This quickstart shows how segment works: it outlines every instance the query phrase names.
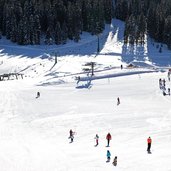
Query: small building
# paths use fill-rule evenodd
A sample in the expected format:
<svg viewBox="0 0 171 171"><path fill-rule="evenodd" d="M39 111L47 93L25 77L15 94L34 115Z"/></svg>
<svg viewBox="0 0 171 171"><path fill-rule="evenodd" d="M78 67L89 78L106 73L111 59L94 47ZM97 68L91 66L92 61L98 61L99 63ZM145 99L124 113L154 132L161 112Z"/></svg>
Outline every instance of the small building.
<svg viewBox="0 0 171 171"><path fill-rule="evenodd" d="M15 73L7 73L9 74L4 74L0 75L0 81L3 81L7 79L7 80L18 79L20 76L23 80L23 74Z"/></svg>

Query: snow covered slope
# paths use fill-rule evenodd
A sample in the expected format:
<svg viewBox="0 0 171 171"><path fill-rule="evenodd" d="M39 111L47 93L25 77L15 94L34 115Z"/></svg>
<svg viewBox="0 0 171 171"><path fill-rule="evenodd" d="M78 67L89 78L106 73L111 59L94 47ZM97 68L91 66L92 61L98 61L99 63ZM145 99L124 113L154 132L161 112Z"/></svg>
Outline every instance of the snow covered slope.
<svg viewBox="0 0 171 171"><path fill-rule="evenodd" d="M23 47L12 44L4 39L0 39L0 74L19 73L24 74L24 78L0 81L0 92L1 96L0 105L0 170L5 171L109 171L115 170L120 171L171 171L170 160L171 136L171 98L169 95L163 96L158 83L159 78L166 79L166 88L171 88L171 83L167 78L167 72L170 65L171 52L163 45L163 52L159 53L156 47L157 43L148 40L144 47L123 47L123 35L124 23L114 19L112 26L106 26L106 30L100 36L100 53L96 54L97 46L97 36L92 37L86 33L83 34L81 42L78 44L71 42L63 46L23 46ZM94 76L91 78L91 73L85 72L85 64L95 62L95 67ZM147 144L146 140L150 135L152 139L152 154L146 154ZM76 132L73 144L68 138L70 129ZM106 136L109 131L112 136L110 147L107 147ZM106 152L108 149L111 153L111 162L106 163ZM118 158L118 164L116 167L112 165L112 160L116 155ZM99 145L95 148L95 134L99 135ZM117 97L120 97L121 105L117 106ZM58 61L55 66L55 52L58 56ZM35 98L38 91L40 92L40 98ZM75 78L80 76L79 83ZM127 67L131 63L134 67ZM122 64L124 69L119 68Z"/></svg>

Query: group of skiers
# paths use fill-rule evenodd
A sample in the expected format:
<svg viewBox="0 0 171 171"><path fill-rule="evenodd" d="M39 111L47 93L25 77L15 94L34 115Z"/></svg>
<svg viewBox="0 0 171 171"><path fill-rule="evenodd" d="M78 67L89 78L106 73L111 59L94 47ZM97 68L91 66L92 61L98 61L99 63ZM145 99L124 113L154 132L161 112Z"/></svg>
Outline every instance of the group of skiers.
<svg viewBox="0 0 171 171"><path fill-rule="evenodd" d="M160 77L159 82L159 87L161 91L162 89L163 96L169 95L170 97L170 88L168 88L170 87L166 88L166 80L165 79L161 79ZM171 69L170 68L167 74L168 81L170 82L171 73Z"/></svg>
<svg viewBox="0 0 171 171"><path fill-rule="evenodd" d="M106 135L107 145L106 147L109 147L110 143L110 141L112 138L112 137L110 133L109 133ZM107 150L107 161L105 162L110 162L110 160L111 154L109 150ZM95 146L98 146L99 142L99 137L97 133L95 136L96 143ZM114 164L115 163L114 165L116 166L117 164L117 156L115 156L114 160L115 160Z"/></svg>
<svg viewBox="0 0 171 171"><path fill-rule="evenodd" d="M165 79L161 79L160 77L159 82L159 87L161 91L162 89L163 96L169 95L170 97L170 88L167 88L166 90L166 80Z"/></svg>
<svg viewBox="0 0 171 171"><path fill-rule="evenodd" d="M109 150L107 150L107 161L105 162L110 162L111 154ZM115 166L117 166L117 156L115 156L113 162L111 163Z"/></svg>
<svg viewBox="0 0 171 171"><path fill-rule="evenodd" d="M152 141L151 137L148 137L147 140L147 152L150 153L151 153L151 145ZM109 133L106 135L107 145L106 147L110 147L110 142L112 138L111 134ZM74 134L76 133L71 130L73 129L70 129L69 133L69 137L67 138L71 139L70 143L72 143L74 139ZM96 148L99 144L99 136L97 133L94 138L96 142L95 146ZM107 150L107 155L106 153L107 159L106 163L107 162L110 162L111 156L111 154L109 150ZM111 163L115 166L117 166L117 156L115 156L113 162Z"/></svg>
<svg viewBox="0 0 171 171"><path fill-rule="evenodd" d="M72 143L74 139L74 134L76 133L72 131L74 130L70 129L69 133L69 137L67 138L71 139L70 143ZM109 147L110 143L110 141L112 138L111 134L109 133L106 135L107 145L106 147ZM96 141L95 147L96 146L100 145L99 144L99 136L97 133L94 138ZM110 162L111 154L109 150L107 150L107 161L105 162ZM113 165L116 166L117 164L117 157L116 155L113 161Z"/></svg>
<svg viewBox="0 0 171 171"><path fill-rule="evenodd" d="M110 141L112 138L111 134L109 133L106 135L107 145L106 147L109 147L110 143ZM111 156L111 154L109 150L107 150L107 155L106 153L107 159L106 163L107 162L110 162ZM117 156L115 156L113 162L111 163L115 166L117 166Z"/></svg>

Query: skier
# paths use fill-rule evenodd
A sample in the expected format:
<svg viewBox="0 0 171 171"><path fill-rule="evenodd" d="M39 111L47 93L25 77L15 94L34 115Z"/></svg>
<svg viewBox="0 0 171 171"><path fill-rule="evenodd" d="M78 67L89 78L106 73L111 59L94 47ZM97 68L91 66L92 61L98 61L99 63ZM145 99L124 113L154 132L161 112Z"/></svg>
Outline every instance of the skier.
<svg viewBox="0 0 171 171"><path fill-rule="evenodd" d="M98 146L99 142L98 144L99 137L97 133L96 135L95 137L96 143L95 147L96 146Z"/></svg>
<svg viewBox="0 0 171 171"><path fill-rule="evenodd" d="M163 92L163 96L166 96L166 93L164 89Z"/></svg>
<svg viewBox="0 0 171 171"><path fill-rule="evenodd" d="M71 139L70 143L72 143L74 138L74 137L73 133L70 138Z"/></svg>
<svg viewBox="0 0 171 171"><path fill-rule="evenodd" d="M107 141L107 147L109 147L109 145L111 138L112 138L110 133L108 133L106 137Z"/></svg>
<svg viewBox="0 0 171 171"><path fill-rule="evenodd" d="M107 158L107 161L105 162L110 162L110 160L111 154L109 150L107 150L107 156L106 154Z"/></svg>
<svg viewBox="0 0 171 171"><path fill-rule="evenodd" d="M74 138L74 131L73 133L72 128L69 132L69 136L70 134L69 138L71 139L70 143L72 143Z"/></svg>
<svg viewBox="0 0 171 171"><path fill-rule="evenodd" d="M168 88L168 94L170 97L170 88Z"/></svg>
<svg viewBox="0 0 171 171"><path fill-rule="evenodd" d="M117 105L121 104L120 103L120 98L118 96L117 101Z"/></svg>
<svg viewBox="0 0 171 171"><path fill-rule="evenodd" d="M70 129L69 134L69 139L73 134L73 133L72 129Z"/></svg>
<svg viewBox="0 0 171 171"><path fill-rule="evenodd" d="M162 79L160 77L159 82L159 88L162 89Z"/></svg>
<svg viewBox="0 0 171 171"><path fill-rule="evenodd" d="M121 64L120 68L121 66L121 71L123 69L123 65Z"/></svg>
<svg viewBox="0 0 171 171"><path fill-rule="evenodd" d="M171 73L169 70L168 72L168 79L170 82L170 77Z"/></svg>
<svg viewBox="0 0 171 171"><path fill-rule="evenodd" d="M164 78L163 80L163 88L165 89L166 84L166 80Z"/></svg>
<svg viewBox="0 0 171 171"><path fill-rule="evenodd" d="M116 155L113 161L113 165L116 166L117 166L117 157Z"/></svg>
<svg viewBox="0 0 171 171"><path fill-rule="evenodd" d="M40 96L40 92L37 92L37 94L36 98L39 98Z"/></svg>
<svg viewBox="0 0 171 171"><path fill-rule="evenodd" d="M149 153L151 153L150 148L151 150L151 146L152 140L150 136L147 140L147 146L148 144L147 151Z"/></svg>

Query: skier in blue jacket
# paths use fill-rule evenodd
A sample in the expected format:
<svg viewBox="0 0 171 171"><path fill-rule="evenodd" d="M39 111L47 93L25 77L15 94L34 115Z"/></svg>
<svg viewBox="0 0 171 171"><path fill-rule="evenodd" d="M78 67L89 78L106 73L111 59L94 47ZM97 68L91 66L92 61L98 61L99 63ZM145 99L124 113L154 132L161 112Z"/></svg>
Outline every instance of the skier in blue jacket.
<svg viewBox="0 0 171 171"><path fill-rule="evenodd" d="M110 162L110 160L111 154L109 150L107 150L107 161L105 162Z"/></svg>

